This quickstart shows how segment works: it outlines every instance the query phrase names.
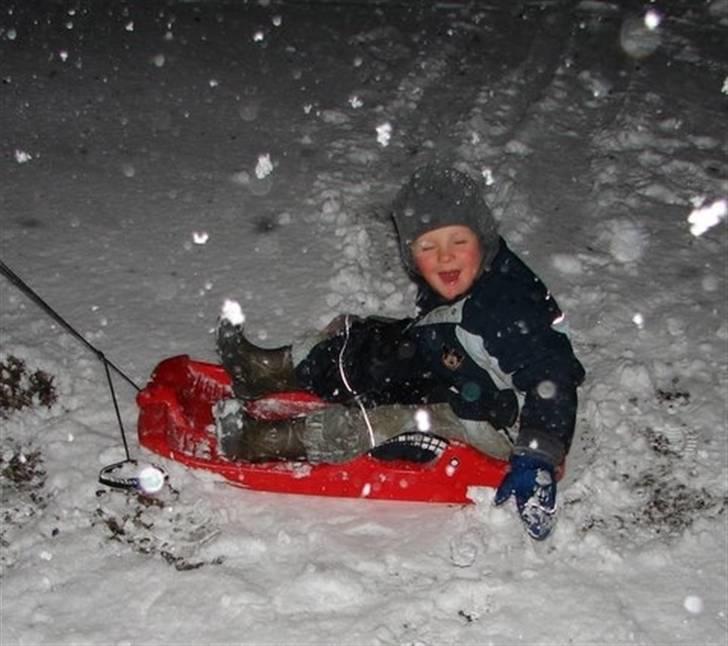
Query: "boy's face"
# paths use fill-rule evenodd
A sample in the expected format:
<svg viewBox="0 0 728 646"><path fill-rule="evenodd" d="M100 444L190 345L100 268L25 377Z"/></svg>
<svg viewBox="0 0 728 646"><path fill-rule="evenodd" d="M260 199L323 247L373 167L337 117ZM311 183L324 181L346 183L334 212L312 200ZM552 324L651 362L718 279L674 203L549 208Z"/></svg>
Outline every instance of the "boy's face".
<svg viewBox="0 0 728 646"><path fill-rule="evenodd" d="M458 225L451 225L425 232L413 242L411 248L415 264L419 272L432 289L447 300L451 300L468 291L477 277L481 266L482 256L478 237L469 227Z"/></svg>

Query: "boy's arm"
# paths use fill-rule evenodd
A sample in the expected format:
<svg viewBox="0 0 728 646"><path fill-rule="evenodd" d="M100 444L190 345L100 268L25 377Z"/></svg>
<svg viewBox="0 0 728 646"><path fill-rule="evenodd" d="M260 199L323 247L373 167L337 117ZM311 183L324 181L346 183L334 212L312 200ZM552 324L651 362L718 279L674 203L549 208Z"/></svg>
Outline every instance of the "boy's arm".
<svg viewBox="0 0 728 646"><path fill-rule="evenodd" d="M556 354L533 352L534 356L513 374L513 383L525 393L525 402L521 412L520 430L515 443L509 471L496 492L495 503L499 505L514 496L516 507L529 535L536 540L543 540L551 534L556 517L556 470L569 450L574 431L577 403L576 389L584 377L584 370L574 355L568 339L559 333L551 331L561 337L555 342L562 350Z"/></svg>
<svg viewBox="0 0 728 646"><path fill-rule="evenodd" d="M577 388L583 381L586 372L575 355L568 336L564 332L564 316L556 301L539 278L514 255L508 262L508 271L503 270L496 276L487 299L482 299L492 309L483 308L484 319L490 322L487 328L487 342L504 372L510 376L513 387L522 394L524 400L520 415L520 429L516 444L516 451L541 453L555 464L559 464L570 448L575 426L577 403Z"/></svg>
<svg viewBox="0 0 728 646"><path fill-rule="evenodd" d="M585 371L577 359L566 336L553 330L549 330L546 338L541 339L541 343L547 346L547 350L534 344L533 353L512 376L514 386L523 393L525 398L520 417L520 429L515 445L515 452L536 454L541 455L554 465L558 465L569 451L574 432L577 408L577 387L583 382Z"/></svg>

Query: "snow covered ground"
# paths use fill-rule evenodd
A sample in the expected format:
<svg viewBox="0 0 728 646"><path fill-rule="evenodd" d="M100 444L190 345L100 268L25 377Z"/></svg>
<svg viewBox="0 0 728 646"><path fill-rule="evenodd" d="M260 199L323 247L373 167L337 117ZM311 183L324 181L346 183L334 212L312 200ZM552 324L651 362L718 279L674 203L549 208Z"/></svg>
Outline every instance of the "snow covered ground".
<svg viewBox="0 0 728 646"><path fill-rule="evenodd" d="M0 643L13 644L726 644L728 604L728 339L725 201L728 197L728 1L639 3L546 1L410 2L202 2L42 0L2 3L0 10L0 257L140 385L160 359L179 353L214 360L212 327L226 297L242 302L251 335L272 347L343 312L409 315L413 300L387 220L387 204L410 170L438 154L490 180L489 200L512 247L542 276L567 314L574 346L587 369L576 441L560 491L560 518L556 533L542 545L529 540L511 508L493 508L490 491L475 492L480 502L467 508L255 494L168 462L173 489L153 501L101 487L97 471L124 454L100 362L4 278L0 277L0 362L14 356L54 376L58 399L50 409L38 405L1 417ZM122 415L129 432L135 427L134 390L117 379ZM717 223L699 231L711 206ZM132 454L150 460L132 441Z"/></svg>

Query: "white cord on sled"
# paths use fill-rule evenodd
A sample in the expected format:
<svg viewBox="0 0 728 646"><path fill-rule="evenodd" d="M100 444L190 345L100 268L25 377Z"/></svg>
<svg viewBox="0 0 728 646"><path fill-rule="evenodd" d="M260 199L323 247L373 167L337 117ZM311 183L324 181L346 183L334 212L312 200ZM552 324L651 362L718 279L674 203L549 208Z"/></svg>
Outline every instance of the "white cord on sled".
<svg viewBox="0 0 728 646"><path fill-rule="evenodd" d="M345 314L345 340L340 351L338 365L341 378L344 385L348 391L352 394L360 409L362 414L369 434L370 446L374 447L376 443L372 426L368 415L366 409L362 403L360 398L351 386L346 376L344 366L344 356L350 335L350 314Z"/></svg>

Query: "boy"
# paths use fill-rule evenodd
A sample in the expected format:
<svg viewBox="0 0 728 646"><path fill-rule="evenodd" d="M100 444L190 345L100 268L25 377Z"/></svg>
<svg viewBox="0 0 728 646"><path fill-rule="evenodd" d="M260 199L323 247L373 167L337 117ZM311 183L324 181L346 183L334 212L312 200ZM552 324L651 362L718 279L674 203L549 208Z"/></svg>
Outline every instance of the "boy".
<svg viewBox="0 0 728 646"><path fill-rule="evenodd" d="M333 402L381 409L393 404L419 404L442 408L443 403L457 417L466 437L475 438L499 431L508 437L511 469L496 493L495 504L501 504L513 495L529 535L540 540L549 535L555 518L556 468L564 461L573 437L577 404L576 390L585 374L566 336L557 330L564 317L543 284L506 245L475 181L453 168L430 165L417 170L395 198L392 214L399 238L403 264L419 288L417 318L400 320L338 318L307 352L290 346L273 350L258 349L245 339L241 328L223 320L218 331L218 345L223 364L233 377L235 394L242 398L256 397L270 391L303 388ZM250 440L275 441L274 457L289 457L303 454L300 420L286 427L262 428L246 422L243 432Z"/></svg>

